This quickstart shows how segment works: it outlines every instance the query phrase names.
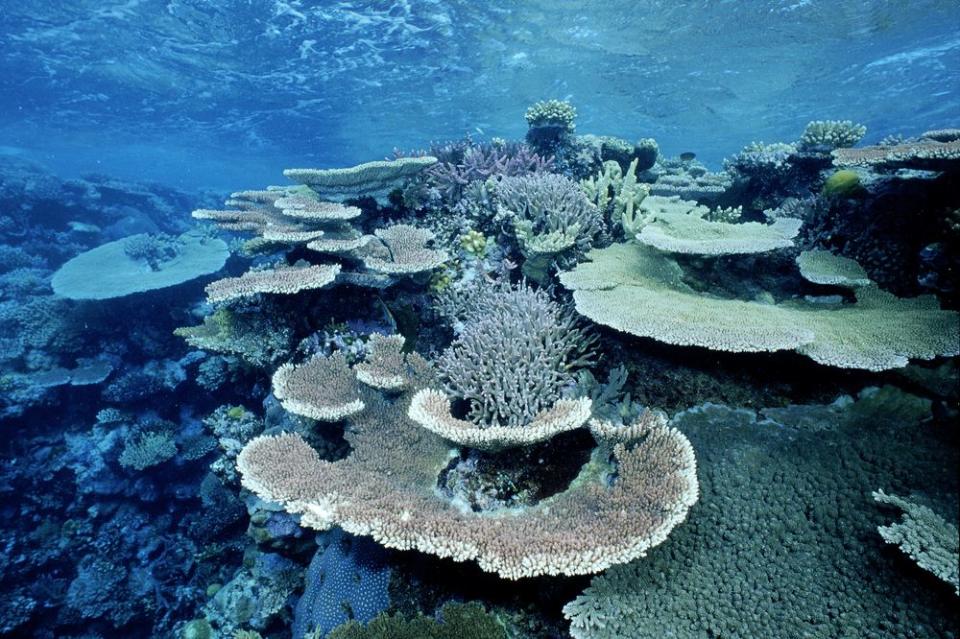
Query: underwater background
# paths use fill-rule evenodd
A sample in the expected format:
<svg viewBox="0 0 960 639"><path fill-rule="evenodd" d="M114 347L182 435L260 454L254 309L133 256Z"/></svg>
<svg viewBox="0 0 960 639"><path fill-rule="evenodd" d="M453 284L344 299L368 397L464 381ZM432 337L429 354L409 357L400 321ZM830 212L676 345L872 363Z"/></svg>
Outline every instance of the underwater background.
<svg viewBox="0 0 960 639"><path fill-rule="evenodd" d="M960 6L955 2L690 1L193 0L21 1L0 6L0 637L234 639L491 638L959 638L960 396Z"/></svg>

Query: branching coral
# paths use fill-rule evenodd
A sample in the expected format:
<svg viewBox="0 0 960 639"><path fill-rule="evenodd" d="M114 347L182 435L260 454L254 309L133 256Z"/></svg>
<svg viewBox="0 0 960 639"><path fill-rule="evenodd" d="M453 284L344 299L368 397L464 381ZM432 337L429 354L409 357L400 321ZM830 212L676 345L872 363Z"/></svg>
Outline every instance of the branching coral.
<svg viewBox="0 0 960 639"><path fill-rule="evenodd" d="M851 147L858 143L866 133L866 127L848 120L843 121L831 120L824 121L812 121L808 123L799 141L799 147L806 151L829 151L840 148Z"/></svg>
<svg viewBox="0 0 960 639"><path fill-rule="evenodd" d="M437 365L447 392L452 396L468 401L469 407L468 418L477 425L487 427L493 426L520 427L532 421L540 413L550 408L560 397L560 390L572 381L575 369L589 362L589 341L577 325L573 315L551 300L546 293L522 286L514 289L492 288L479 293L457 338L438 360Z"/></svg>
<svg viewBox="0 0 960 639"><path fill-rule="evenodd" d="M561 253L569 249L587 250L604 228L603 219L596 206L587 197L574 181L559 175L551 174L536 174L530 176L503 178L495 187L499 215L512 222L516 235L527 260L524 274L539 281L543 280L552 261Z"/></svg>
<svg viewBox="0 0 960 639"><path fill-rule="evenodd" d="M921 567L952 586L956 594L960 597L960 570L958 570L958 556L960 556L960 534L957 526L945 520L928 507L894 495L889 495L880 490L872 493L874 500L879 503L896 507L904 512L901 521L885 526L878 526L879 533L887 543L896 544Z"/></svg>

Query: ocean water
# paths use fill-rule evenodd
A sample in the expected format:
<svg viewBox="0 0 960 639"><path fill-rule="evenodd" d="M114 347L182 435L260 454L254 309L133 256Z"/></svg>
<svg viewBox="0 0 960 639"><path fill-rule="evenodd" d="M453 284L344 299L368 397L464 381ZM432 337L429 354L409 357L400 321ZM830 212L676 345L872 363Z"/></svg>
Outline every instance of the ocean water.
<svg viewBox="0 0 960 639"><path fill-rule="evenodd" d="M0 5L0 637L228 639L491 638L960 638L958 567L960 371L960 7L954 2L691 1L193 0L20 1Z"/></svg>

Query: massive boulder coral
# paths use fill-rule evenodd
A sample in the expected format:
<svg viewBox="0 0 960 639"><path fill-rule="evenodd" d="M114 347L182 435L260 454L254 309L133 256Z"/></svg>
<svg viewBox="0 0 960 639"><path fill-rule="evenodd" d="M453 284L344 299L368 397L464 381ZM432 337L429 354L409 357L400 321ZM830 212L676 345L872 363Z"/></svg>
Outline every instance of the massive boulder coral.
<svg viewBox="0 0 960 639"><path fill-rule="evenodd" d="M856 290L856 304L823 304L802 299L773 303L716 297L695 291L684 280L684 269L673 259L648 247L616 243L608 248L591 250L588 261L561 275L561 283L573 292L577 311L594 321L625 332L671 344L699 346L713 350L747 352L794 350L826 365L877 371L905 366L911 359L928 359L960 353L958 313L942 310L933 295L903 299L869 285Z"/></svg>
<svg viewBox="0 0 960 639"><path fill-rule="evenodd" d="M481 568L512 580L533 576L591 574L644 555L649 549L664 541L671 529L682 522L698 494L694 451L680 432L662 425L651 426L635 441L604 442L568 489L529 508L483 513L463 511L437 493L437 477L449 461L449 449L443 440L410 421L405 414L410 392L390 401L371 391L364 391L365 410L351 418L345 435L355 452L342 461L326 462L297 434L258 437L247 444L237 460L244 485L262 498L281 503L288 511L300 514L302 525L324 530L336 524L351 534L371 536L386 547L416 550L460 561L476 561Z"/></svg>
<svg viewBox="0 0 960 639"><path fill-rule="evenodd" d="M956 504L957 448L943 445L931 418L931 403L889 387L864 391L858 398L846 396L826 405L796 405L758 411L706 404L675 415L672 423L692 441L697 450L702 492L700 502L686 523L644 559L609 569L563 609L575 639L702 639L706 637L807 637L816 639L901 637L911 639L950 636L957 628L958 610L953 592L931 580L912 578L899 569L899 553L886 551L876 526L887 518L873 507L869 494L878 484L892 482L906 490L936 486L938 504Z"/></svg>

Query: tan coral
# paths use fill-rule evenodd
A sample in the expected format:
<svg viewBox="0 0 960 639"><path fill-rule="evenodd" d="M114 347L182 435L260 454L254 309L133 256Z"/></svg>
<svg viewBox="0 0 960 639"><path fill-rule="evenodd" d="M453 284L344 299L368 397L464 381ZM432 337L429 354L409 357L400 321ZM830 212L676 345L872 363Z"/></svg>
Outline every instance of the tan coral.
<svg viewBox="0 0 960 639"><path fill-rule="evenodd" d="M364 402L360 399L359 390L352 371L341 353L335 353L328 357L316 357L301 365L285 364L276 371L272 379L273 392L284 408L293 413L320 421L331 422L339 421L364 409Z"/></svg>
<svg viewBox="0 0 960 639"><path fill-rule="evenodd" d="M207 299L212 303L227 301L264 293L275 294L294 294L304 290L322 288L334 282L340 270L340 265L319 265L295 266L282 266L267 270L249 271L239 277L226 278L213 282L206 287Z"/></svg>
<svg viewBox="0 0 960 639"><path fill-rule="evenodd" d="M353 369L359 381L371 387L383 390L398 390L406 386L408 381L406 358L402 351L406 338L398 334L387 336L374 333L370 337L368 343L370 350L365 360L355 365Z"/></svg>
<svg viewBox="0 0 960 639"><path fill-rule="evenodd" d="M340 203L325 202L300 194L292 194L279 198L273 203L274 207L282 211L283 215L297 219L316 222L339 221L346 221L354 219L361 215L361 210L354 206L346 206Z"/></svg>
<svg viewBox="0 0 960 639"><path fill-rule="evenodd" d="M448 446L438 437L412 423L404 414L402 402L387 402L371 392L364 398L368 408L351 419L345 435L355 451L346 459L327 463L298 435L261 436L248 443L237 459L244 486L266 499L279 502L290 512L301 514L301 525L322 529L337 525L354 535L368 535L389 548L412 549L458 561L476 561L481 568L511 580L542 575L572 575L597 573L612 565L632 561L665 540L670 531L683 520L698 497L695 457L690 443L678 430L660 425L651 427L638 443L600 447L568 489L529 508L482 513L461 510L435 491L437 476L449 460Z"/></svg>
<svg viewBox="0 0 960 639"><path fill-rule="evenodd" d="M433 232L405 224L397 224L386 228L376 230L373 237L367 242L361 255L366 267L373 271L389 275L410 275L432 270L444 264L449 257L445 251L428 248L428 244L434 239Z"/></svg>
<svg viewBox="0 0 960 639"><path fill-rule="evenodd" d="M834 163L841 166L866 166L883 169L911 168L915 169L942 170L956 166L960 160L960 138L945 142L941 142L931 139L892 145L881 145L858 148L841 148L833 151Z"/></svg>
<svg viewBox="0 0 960 639"><path fill-rule="evenodd" d="M463 446L485 450L499 450L512 447L529 445L547 440L560 433L581 427L590 417L591 402L590 398L560 399L549 408L538 413L528 424L521 426L511 426L495 425L482 427L470 421L456 418L451 414L451 399L440 390L424 389L417 392L411 400L408 415L414 422L447 440Z"/></svg>

